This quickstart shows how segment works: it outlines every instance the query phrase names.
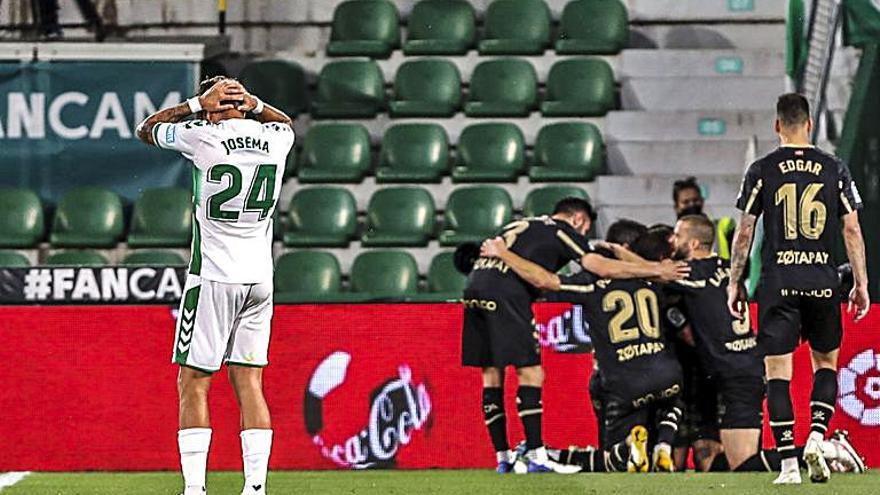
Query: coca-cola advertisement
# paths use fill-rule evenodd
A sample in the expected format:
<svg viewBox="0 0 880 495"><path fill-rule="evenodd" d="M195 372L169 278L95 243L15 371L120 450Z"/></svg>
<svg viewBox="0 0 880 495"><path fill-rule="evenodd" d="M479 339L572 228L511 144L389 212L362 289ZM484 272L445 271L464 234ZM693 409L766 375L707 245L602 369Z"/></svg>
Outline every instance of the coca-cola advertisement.
<svg viewBox="0 0 880 495"><path fill-rule="evenodd" d="M270 464L271 469L346 469L492 468L495 460L482 418L480 370L460 367L462 308L455 304L277 305L264 380L275 436ZM178 470L176 366L171 364L175 312L164 306L7 306L0 308L0 327L5 341L0 349L6 393L0 395L0 440L0 471ZM588 383L592 361L587 340L589 329L578 309L564 304L538 304L535 316L541 333L546 380L543 393L545 442L554 447L596 444L596 426L589 400ZM871 466L880 466L880 445L874 442L880 429L880 306L858 325L847 322L840 358L839 402L831 428L845 428ZM210 396L212 437L209 469L240 470L239 414L224 370L214 375ZM809 427L810 362L807 348L798 350L792 388L797 416L797 439L803 441ZM515 377L508 373L505 393L509 412L514 410ZM508 416L509 433L514 443L522 438L520 422L514 414Z"/></svg>

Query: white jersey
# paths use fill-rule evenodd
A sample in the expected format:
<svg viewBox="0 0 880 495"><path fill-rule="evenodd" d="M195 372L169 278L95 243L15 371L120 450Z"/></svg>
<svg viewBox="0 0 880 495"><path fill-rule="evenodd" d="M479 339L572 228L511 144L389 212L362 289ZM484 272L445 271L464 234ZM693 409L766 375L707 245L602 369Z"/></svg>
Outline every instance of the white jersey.
<svg viewBox="0 0 880 495"><path fill-rule="evenodd" d="M212 281L243 284L271 282L274 270L272 257L273 215L281 188L287 156L294 142L294 133L289 125L278 123L260 123L254 120L231 119L215 124L202 120L158 124L153 129L153 139L158 147L179 151L196 166L193 171L193 195L194 213L192 251L189 273Z"/></svg>

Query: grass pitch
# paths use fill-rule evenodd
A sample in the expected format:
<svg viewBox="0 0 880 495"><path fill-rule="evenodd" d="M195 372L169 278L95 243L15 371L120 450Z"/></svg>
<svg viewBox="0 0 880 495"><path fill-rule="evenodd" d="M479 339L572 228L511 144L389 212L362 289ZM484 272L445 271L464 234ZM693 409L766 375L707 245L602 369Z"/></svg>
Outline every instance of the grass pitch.
<svg viewBox="0 0 880 495"><path fill-rule="evenodd" d="M880 473L872 472L862 475L834 475L828 484L821 485L811 484L805 477L803 485L778 487L771 484L774 477L773 473L725 474L652 474L630 475L625 474L535 475L498 475L489 471L461 470L436 471L292 472L271 472L267 483L271 494L281 494L450 495L474 494L479 495L523 494L636 495L746 494L750 495L779 494L867 495L880 493ZM175 495L181 492L181 479L178 473L159 472L155 473L33 473L17 484L2 490L2 495ZM237 472L208 473L208 490L210 495L238 495L241 489L241 474Z"/></svg>

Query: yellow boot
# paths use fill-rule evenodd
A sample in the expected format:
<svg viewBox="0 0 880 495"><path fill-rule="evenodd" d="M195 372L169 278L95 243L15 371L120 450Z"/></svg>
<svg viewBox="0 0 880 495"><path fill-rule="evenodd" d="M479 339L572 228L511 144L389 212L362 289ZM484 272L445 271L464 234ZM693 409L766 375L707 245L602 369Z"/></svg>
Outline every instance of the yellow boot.
<svg viewBox="0 0 880 495"><path fill-rule="evenodd" d="M652 463L654 472L666 472L671 473L675 471L674 462L671 455L670 449L666 448L655 448L653 455L653 459Z"/></svg>
<svg viewBox="0 0 880 495"><path fill-rule="evenodd" d="M628 440L630 453L627 462L627 469L629 473L644 472L648 472L649 468L649 459L647 453L648 433L645 427L640 425L632 428Z"/></svg>

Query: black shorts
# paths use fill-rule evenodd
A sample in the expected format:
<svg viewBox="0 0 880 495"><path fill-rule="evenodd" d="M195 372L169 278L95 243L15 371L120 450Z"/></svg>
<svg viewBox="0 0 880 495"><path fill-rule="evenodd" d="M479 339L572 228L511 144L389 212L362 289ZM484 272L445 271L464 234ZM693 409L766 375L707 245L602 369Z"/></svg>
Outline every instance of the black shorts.
<svg viewBox="0 0 880 495"><path fill-rule="evenodd" d="M765 395L765 382L763 377L743 375L744 376L717 376L714 380L720 393L721 403L721 429L761 429L763 424L763 402Z"/></svg>
<svg viewBox="0 0 880 495"><path fill-rule="evenodd" d="M681 391L681 371L675 370L668 373L662 372L654 375L656 389L648 392L628 392L620 386L603 385L604 440L603 448L609 449L615 444L625 440L634 426L641 425L646 427L649 431L649 438L654 438L658 418L663 417L670 407L681 407L680 395Z"/></svg>
<svg viewBox="0 0 880 495"><path fill-rule="evenodd" d="M521 295L513 294L492 293L482 290L465 289L463 296L464 314L462 336L462 364L466 366L503 368L507 366L522 367L541 365L539 334L535 326L530 297L525 292Z"/></svg>
<svg viewBox="0 0 880 495"><path fill-rule="evenodd" d="M836 290L826 289L826 293L830 291L833 297L818 297L799 295L794 296L790 295L783 296L780 289L760 290L758 296L759 312L758 333L757 337L759 350L764 355L781 355L793 352L802 341L807 341L812 350L824 353L839 349L842 337L842 327L839 301Z"/></svg>
<svg viewBox="0 0 880 495"><path fill-rule="evenodd" d="M602 386L601 380L601 373L598 368L594 368L590 378L589 387L589 392L593 411L597 421L598 437L598 445L605 445L605 431L604 412L605 392Z"/></svg>
<svg viewBox="0 0 880 495"><path fill-rule="evenodd" d="M711 379L701 366L695 349L690 347L677 348L677 354L682 365L683 375L683 381L682 400L684 404L685 411L679 427L674 446L678 448L687 448L698 440L719 440L719 405L717 388Z"/></svg>

